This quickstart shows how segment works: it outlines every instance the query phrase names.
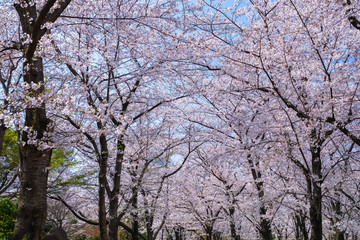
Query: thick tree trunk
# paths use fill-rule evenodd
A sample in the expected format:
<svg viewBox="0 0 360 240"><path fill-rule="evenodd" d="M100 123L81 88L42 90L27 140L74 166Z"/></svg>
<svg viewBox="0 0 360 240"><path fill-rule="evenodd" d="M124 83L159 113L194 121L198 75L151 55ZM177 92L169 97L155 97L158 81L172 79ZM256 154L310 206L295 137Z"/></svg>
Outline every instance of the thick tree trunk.
<svg viewBox="0 0 360 240"><path fill-rule="evenodd" d="M322 209L322 204L321 187L314 184L313 193L312 200L311 198L310 205L310 213L311 233L311 240L322 240L322 215L321 217Z"/></svg>
<svg viewBox="0 0 360 240"><path fill-rule="evenodd" d="M49 121L46 116L45 103L38 107L27 107L25 114L25 126L34 133L23 131L22 141L25 144L20 153L20 190L18 206L18 214L13 236L13 240L20 240L24 239L35 240L41 240L46 219L47 209L47 185L48 169L50 164L51 150L40 150L36 143L42 140L44 133L47 129ZM29 84L44 84L43 66L42 58L36 58L28 51L33 51L30 46L26 46L24 65L24 81ZM32 34L40 34L34 32L33 25L29 18L36 19L37 15L35 6L29 7L25 9L19 6L17 8L24 33ZM29 95L33 97L37 94L41 94L44 89L42 85L39 89L29 89ZM29 143L30 138L30 134L36 135L34 140Z"/></svg>
<svg viewBox="0 0 360 240"><path fill-rule="evenodd" d="M109 200L109 218L110 216L109 225L109 238L112 240L117 240L118 238L118 231L120 218L118 215L119 199L119 195L121 183L121 177L123 158L124 154L125 146L123 143L122 139L118 139L117 144L117 151L115 167L115 173L113 177L114 186L112 192L110 193Z"/></svg>
<svg viewBox="0 0 360 240"><path fill-rule="evenodd" d="M132 219L132 240L139 240L139 229L138 212L137 214L138 208L138 194L137 187L134 187L132 193L133 191L133 197L131 206L133 211L131 215Z"/></svg>
<svg viewBox="0 0 360 240"><path fill-rule="evenodd" d="M139 223L137 219L134 219L132 225L132 231L133 229L132 236L132 240L139 240Z"/></svg>
<svg viewBox="0 0 360 240"><path fill-rule="evenodd" d="M32 133L25 131L23 133L22 140L25 144L20 155L20 190L17 219L13 237L13 239L41 239L46 219L47 211L47 185L48 171L50 164L51 150L39 150L37 143L43 141L44 134L48 127L49 121L46 116L45 105L44 102L40 107L34 108L30 107L26 108L25 125ZM24 69L30 66L29 70L24 72L24 80L28 83L43 83L43 64L41 58L36 58L29 64L24 63ZM31 95L36 94L40 94L44 91L44 87L42 86L38 89L30 91ZM28 143L31 134L35 134L35 139Z"/></svg>
<svg viewBox="0 0 360 240"><path fill-rule="evenodd" d="M49 166L51 154L51 150L44 151L40 151L33 145L24 145L23 152L20 176L20 192L18 204L18 212L16 224L13 237L14 240L32 239L42 239L42 234L43 232L47 214L47 200L46 196L47 192L47 182L48 172L47 170Z"/></svg>
<svg viewBox="0 0 360 240"><path fill-rule="evenodd" d="M213 240L221 240L222 239L221 232L218 232L218 231L214 233L213 236Z"/></svg>
<svg viewBox="0 0 360 240"><path fill-rule="evenodd" d="M336 231L332 239L335 240L345 240L345 233L343 231L337 230Z"/></svg>
<svg viewBox="0 0 360 240"><path fill-rule="evenodd" d="M234 219L235 208L234 207L230 207L229 209L230 221L230 228L231 236L233 240L240 240L240 236L238 235L236 231L236 227Z"/></svg>
<svg viewBox="0 0 360 240"><path fill-rule="evenodd" d="M272 240L272 234L270 221L266 218L263 217L266 215L267 210L265 206L261 206L260 209L260 221L259 225L260 227L259 231L262 239L265 240Z"/></svg>
<svg viewBox="0 0 360 240"><path fill-rule="evenodd" d="M115 196L111 196L114 197L110 200L109 207L109 239L114 240L118 240L118 234L119 224L118 211L119 201L118 194Z"/></svg>
<svg viewBox="0 0 360 240"><path fill-rule="evenodd" d="M315 143L310 149L312 156L312 175L313 173L312 184L313 185L312 192L310 198L310 217L311 231L311 235L310 240L322 240L322 187L321 189L322 177L321 168L322 168L320 156L320 152L321 150L319 144Z"/></svg>
<svg viewBox="0 0 360 240"><path fill-rule="evenodd" d="M101 240L108 240L107 221L106 200L106 195L107 177L108 151L106 137L103 135L101 135L100 138L101 151L101 155L99 159L99 176L98 174L99 187L98 191L99 195L99 224L100 236ZM98 128L100 129L102 128L101 123L98 123Z"/></svg>
<svg viewBox="0 0 360 240"><path fill-rule="evenodd" d="M106 194L105 187L102 183L103 176L104 176L102 171L100 169L99 178L99 191L98 189L99 197L99 224L100 236L101 240L108 240L107 226L106 209Z"/></svg>

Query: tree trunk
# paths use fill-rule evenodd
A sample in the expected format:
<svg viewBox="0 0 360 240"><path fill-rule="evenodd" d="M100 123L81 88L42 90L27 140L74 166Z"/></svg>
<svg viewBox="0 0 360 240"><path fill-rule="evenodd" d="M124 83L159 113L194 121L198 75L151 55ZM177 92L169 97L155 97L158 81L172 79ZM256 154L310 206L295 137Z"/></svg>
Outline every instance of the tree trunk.
<svg viewBox="0 0 360 240"><path fill-rule="evenodd" d="M18 204L18 212L16 224L13 237L14 240L33 239L41 240L47 214L47 181L48 173L47 168L49 167L51 154L51 150L43 151L39 151L35 145L24 145L21 163L20 182L20 192Z"/></svg>
<svg viewBox="0 0 360 240"><path fill-rule="evenodd" d="M20 155L20 190L17 219L13 237L13 239L41 239L46 219L47 211L47 185L48 171L50 164L51 150L40 150L37 143L44 140L43 136L48 127L49 120L46 116L45 105L44 102L40 107L34 108L30 107L26 108L25 125L30 131L34 131L35 137L35 142L28 143L30 132L23 131L22 140L25 144ZM28 83L43 83L43 64L41 58L36 58L29 64L24 63L24 69L30 68L28 71L24 70L24 80ZM44 87L42 86L35 90L30 90L30 94L40 94L44 91Z"/></svg>
<svg viewBox="0 0 360 240"><path fill-rule="evenodd" d="M184 233L184 229L182 227L178 226L176 227L174 227L175 239L176 240L184 240L185 238Z"/></svg>
<svg viewBox="0 0 360 240"><path fill-rule="evenodd" d="M99 188L98 190L99 194L99 224L100 236L101 240L108 240L107 223L106 199L107 173L108 151L106 138L103 134L100 136L101 154L101 155L99 159L99 176L98 174ZM100 129L102 128L101 123L98 123L98 128Z"/></svg>
<svg viewBox="0 0 360 240"><path fill-rule="evenodd" d="M270 221L266 218L263 217L266 215L267 210L265 206L261 206L260 209L260 224L259 231L262 239L265 240L272 240L272 234Z"/></svg>
<svg viewBox="0 0 360 240"><path fill-rule="evenodd" d="M208 226L205 228L206 236L206 240L212 240L213 230L212 226Z"/></svg>
<svg viewBox="0 0 360 240"><path fill-rule="evenodd" d="M345 240L345 231L342 230L337 227L337 223L341 222L340 221L340 217L342 216L341 205L341 203L339 199L339 194L337 191L335 194L338 199L337 199L332 202L332 206L334 213L335 211L335 215L332 219L331 224L333 225L335 233L333 235L331 239L336 240Z"/></svg>
<svg viewBox="0 0 360 240"><path fill-rule="evenodd" d="M269 220L265 217L267 212L267 207L264 205L263 200L265 194L264 189L262 178L262 175L259 169L259 163L252 160L252 157L250 153L247 157L248 157L248 161L251 169L251 171L255 184L258 194L258 198L261 203L259 210L260 217L259 222L258 231L262 240L272 240L272 235L271 224Z"/></svg>
<svg viewBox="0 0 360 240"><path fill-rule="evenodd" d="M27 107L25 111L25 125L30 130L22 132L22 140L24 145L20 154L20 190L18 206L18 214L13 236L13 240L21 239L41 240L47 213L47 187L48 169L50 164L51 150L40 150L37 143L43 140L44 133L47 129L49 121L46 116L45 103L43 103L39 107ZM27 45L25 51L25 58L23 66L24 72L24 81L29 84L44 84L43 65L42 58L37 58L27 55L31 45ZM17 9L22 24L22 28L25 33L34 34L32 27L33 22L30 22L29 18L37 19L35 5L26 9L19 7ZM41 94L45 90L43 85L39 89L29 89L29 94L32 98L37 94ZM31 133L27 131L32 131L36 138L29 143ZM30 15L25 18L26 14Z"/></svg>
<svg viewBox="0 0 360 240"><path fill-rule="evenodd" d="M139 240L139 228L138 215L137 210L138 212L138 198L137 193L138 195L137 187L134 187L132 192L133 192L132 206L132 210L133 212L131 213L132 219L132 240Z"/></svg>
<svg viewBox="0 0 360 240"><path fill-rule="evenodd" d="M147 235L147 240L153 240L155 239L154 234L153 228L152 228L154 217L149 211L150 210L145 210L146 227Z"/></svg>
<svg viewBox="0 0 360 240"><path fill-rule="evenodd" d="M234 207L230 207L229 209L230 221L230 228L231 236L233 240L240 240L240 236L238 235L236 231L236 227L234 219L235 208Z"/></svg>
<svg viewBox="0 0 360 240"><path fill-rule="evenodd" d="M132 240L139 240L139 223L137 219L135 218L134 218L132 226L133 233L132 231ZM137 217L138 216L134 216L132 217Z"/></svg>
<svg viewBox="0 0 360 240"><path fill-rule="evenodd" d="M118 238L118 234L119 222L121 217L118 216L119 196L120 189L121 183L121 175L123 159L124 154L125 146L123 143L122 139L118 139L117 144L117 151L114 175L113 178L114 186L112 191L109 197L109 218L110 216L109 225L109 238L112 240L117 240Z"/></svg>
<svg viewBox="0 0 360 240"><path fill-rule="evenodd" d="M308 233L306 227L306 216L302 213L298 213L300 214L296 214L295 219L295 235L296 239L299 239L308 240Z"/></svg>
<svg viewBox="0 0 360 240"><path fill-rule="evenodd" d="M321 207L322 209L322 204L321 187L316 184L314 184L313 193L312 200L311 198L310 205L310 213L311 233L311 240L321 240L322 238L322 218L321 214L322 212Z"/></svg>
<svg viewBox="0 0 360 240"><path fill-rule="evenodd" d="M312 184L313 186L311 195L310 196L310 217L311 231L311 235L310 240L322 240L322 190L321 185L322 181L321 164L320 153L321 149L320 148L320 144L316 143L310 149L312 157L312 175L313 173Z"/></svg>
<svg viewBox="0 0 360 240"><path fill-rule="evenodd" d="M213 235L213 240L221 240L222 239L221 234L221 232L216 231Z"/></svg>

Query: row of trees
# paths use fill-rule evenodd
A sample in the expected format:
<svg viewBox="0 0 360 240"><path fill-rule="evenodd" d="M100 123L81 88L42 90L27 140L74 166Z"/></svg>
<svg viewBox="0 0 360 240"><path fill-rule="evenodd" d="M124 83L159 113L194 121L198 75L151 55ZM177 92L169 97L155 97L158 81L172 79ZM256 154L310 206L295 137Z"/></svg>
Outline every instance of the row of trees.
<svg viewBox="0 0 360 240"><path fill-rule="evenodd" d="M0 18L4 25L0 33L0 71L2 108L0 113L0 155L4 155L1 194L6 195L16 192L15 186L19 183L18 212L13 239L42 239L47 213L47 198L59 201L78 219L99 229L101 239L118 239L120 229L125 230L132 239L249 239L258 237L265 240L294 238L309 239L357 239L359 232L359 151L360 140L358 127L359 111L359 40L358 1L322 1L268 0L227 2L219 1L131 1L22 0L12 2L0 1ZM48 174L55 167L64 179L61 186L68 186L51 192L52 184L61 178ZM64 160L69 149L73 160L57 162L51 155L57 152ZM5 141L10 132L15 142L10 144ZM86 176L77 172L87 170L87 185L83 180Z"/></svg>

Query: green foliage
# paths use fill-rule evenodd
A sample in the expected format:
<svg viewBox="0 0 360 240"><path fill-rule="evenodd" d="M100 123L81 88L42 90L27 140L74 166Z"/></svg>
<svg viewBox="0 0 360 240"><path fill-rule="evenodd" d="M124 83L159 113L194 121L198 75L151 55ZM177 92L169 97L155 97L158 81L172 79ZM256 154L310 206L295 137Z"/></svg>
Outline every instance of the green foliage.
<svg viewBox="0 0 360 240"><path fill-rule="evenodd" d="M79 162L75 160L74 155L74 150L66 151L62 149L53 149L49 171L49 192L54 193L59 193L63 191L68 187L74 185L87 185L86 178L95 174L95 172L85 171L76 171L76 169L79 164ZM19 152L17 138L17 132L11 129L6 129L4 136L2 149L3 161L0 162L0 180L4 183L1 185L5 185L8 180L14 175L19 164ZM75 169L75 171L69 169Z"/></svg>
<svg viewBox="0 0 360 240"><path fill-rule="evenodd" d="M87 238L87 236L83 234L81 235L76 236L72 239L75 240L86 240Z"/></svg>
<svg viewBox="0 0 360 240"><path fill-rule="evenodd" d="M14 130L10 129L6 129L4 136L2 150L2 154L5 158L4 159L5 161L2 166L0 170L11 170L17 168L19 161L19 156L17 140L17 134Z"/></svg>
<svg viewBox="0 0 360 240"><path fill-rule="evenodd" d="M95 174L95 171L80 171L82 170L79 165L79 162L75 160L74 155L74 150L66 151L59 149L53 149L50 167L49 186L49 192L58 194L65 190L71 186L78 185L87 186L88 184L87 178Z"/></svg>
<svg viewBox="0 0 360 240"><path fill-rule="evenodd" d="M49 232L52 228L56 227L54 223L50 221L46 221L44 230L45 232Z"/></svg>
<svg viewBox="0 0 360 240"><path fill-rule="evenodd" d="M17 212L17 203L16 201L9 198L0 198L0 239L10 239L10 235L11 235L14 229Z"/></svg>
<svg viewBox="0 0 360 240"><path fill-rule="evenodd" d="M73 238L73 240L100 240L100 237L99 236L97 237L86 236L85 234L81 234L83 235L78 235Z"/></svg>
<svg viewBox="0 0 360 240"><path fill-rule="evenodd" d="M52 152L51 162L50 167L50 171L56 172L59 168L67 168L76 166L78 163L78 162L74 160L73 156L74 154L74 150L65 151L61 149L53 149Z"/></svg>
<svg viewBox="0 0 360 240"><path fill-rule="evenodd" d="M5 189L9 187L9 185L16 175L18 166L19 164L19 151L17 141L17 134L14 130L10 129L6 129L4 135L3 139L2 154L0 161L0 187L2 191L6 191L7 190Z"/></svg>

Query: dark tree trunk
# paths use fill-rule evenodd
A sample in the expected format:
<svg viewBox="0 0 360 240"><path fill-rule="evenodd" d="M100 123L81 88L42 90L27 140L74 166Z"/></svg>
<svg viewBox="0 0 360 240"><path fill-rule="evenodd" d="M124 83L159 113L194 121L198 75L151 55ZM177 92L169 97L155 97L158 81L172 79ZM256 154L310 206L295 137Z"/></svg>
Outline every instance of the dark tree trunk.
<svg viewBox="0 0 360 240"><path fill-rule="evenodd" d="M238 235L236 231L236 227L234 219L235 208L234 207L230 207L229 209L230 221L230 228L231 236L233 240L240 240L240 236Z"/></svg>
<svg viewBox="0 0 360 240"><path fill-rule="evenodd" d="M106 199L107 174L108 156L108 150L106 137L103 135L100 136L101 155L99 159L99 176L98 174L99 188L98 190L99 194L99 222L100 236L101 240L108 240L107 223ZM98 128L100 129L102 128L101 123L98 123Z"/></svg>
<svg viewBox="0 0 360 240"><path fill-rule="evenodd" d="M257 169L259 169L259 163L253 161L251 156L249 153L248 157L248 161L251 169L251 171L255 184L258 194L258 198L261 203L259 210L260 217L259 222L258 231L260 236L262 240L272 240L272 235L271 224L269 220L265 217L267 212L267 208L263 202L264 194L265 196L261 172Z"/></svg>
<svg viewBox="0 0 360 240"><path fill-rule="evenodd" d="M185 239L184 232L183 234L184 229L183 228L179 226L180 227L175 227L174 230L175 236L175 240L183 240Z"/></svg>
<svg viewBox="0 0 360 240"><path fill-rule="evenodd" d="M336 231L336 232L333 237L334 240L345 240L345 233L343 231L337 230Z"/></svg>
<svg viewBox="0 0 360 240"><path fill-rule="evenodd" d="M123 159L124 154L125 146L123 143L122 139L118 139L117 144L117 151L114 175L113 178L114 185L113 189L110 194L109 199L109 218L110 216L109 225L109 236L111 240L117 240L118 238L118 232L120 217L118 216L119 196L120 189L121 183L121 175Z"/></svg>
<svg viewBox="0 0 360 240"><path fill-rule="evenodd" d="M154 219L154 215L152 213L151 214L149 210L145 210L146 227L147 235L147 240L153 240L155 239L154 234L153 228L152 227Z"/></svg>
<svg viewBox="0 0 360 240"><path fill-rule="evenodd" d="M103 171L102 173L101 168L100 166L99 179L99 187L98 191L99 195L99 224L100 236L101 240L108 240L107 226L106 209L106 195L105 186L101 183L103 179Z"/></svg>
<svg viewBox="0 0 360 240"><path fill-rule="evenodd" d="M262 239L265 240L272 240L272 234L270 221L266 218L262 217L266 215L267 210L265 206L261 206L260 209L260 216L259 231Z"/></svg>
<svg viewBox="0 0 360 240"><path fill-rule="evenodd" d="M118 240L118 233L119 223L119 219L117 215L118 205L118 197L116 196L109 204L109 238L112 240Z"/></svg>
<svg viewBox="0 0 360 240"><path fill-rule="evenodd" d="M320 144L316 143L310 148L312 159L312 172L313 176L312 181L312 192L310 195L310 217L311 231L311 235L310 240L322 240L322 187L321 189L322 177L321 168L322 168L320 156Z"/></svg>
<svg viewBox="0 0 360 240"><path fill-rule="evenodd" d="M321 240L322 238L322 218L321 214L322 210L321 211L322 207L321 187L319 186L314 185L313 194L310 204L310 213L311 233L311 240Z"/></svg>
<svg viewBox="0 0 360 240"><path fill-rule="evenodd" d="M138 195L137 187L134 187L133 190L133 195L132 204L133 213L131 214L132 218L132 240L139 240L139 228L138 215L137 210L138 212L138 198L137 193Z"/></svg>
<svg viewBox="0 0 360 240"><path fill-rule="evenodd" d="M212 226L208 226L205 228L206 236L206 240L212 240L213 231L213 227Z"/></svg>
<svg viewBox="0 0 360 240"><path fill-rule="evenodd" d="M133 220L132 231L133 229L132 236L132 240L139 240L139 223L137 219L135 219Z"/></svg>
<svg viewBox="0 0 360 240"><path fill-rule="evenodd" d="M24 145L21 162L20 183L20 192L18 204L18 212L16 224L14 232L13 239L42 239L42 234L43 232L47 214L47 196L46 198L47 190L47 181L48 173L47 168L49 167L51 154L51 150L43 151L39 151L35 145ZM34 115L40 110L34 110Z"/></svg>
<svg viewBox="0 0 360 240"><path fill-rule="evenodd" d="M221 240L222 239L221 236L221 232L216 231L213 235L213 240Z"/></svg>
<svg viewBox="0 0 360 240"><path fill-rule="evenodd" d="M338 198L332 202L332 208L336 215L333 218L331 222L334 227L334 230L335 232L332 237L333 240L345 240L345 231L339 229L336 225L340 220L340 218L342 215L343 214L341 210L341 203ZM339 197L339 193L334 194L338 197Z"/></svg>
<svg viewBox="0 0 360 240"><path fill-rule="evenodd" d="M296 239L299 239L308 240L308 234L306 226L306 216L302 213L300 213L295 216L295 235Z"/></svg>

